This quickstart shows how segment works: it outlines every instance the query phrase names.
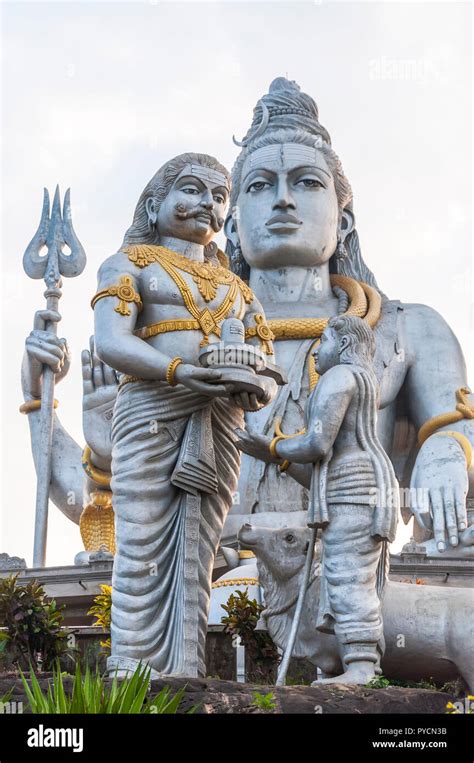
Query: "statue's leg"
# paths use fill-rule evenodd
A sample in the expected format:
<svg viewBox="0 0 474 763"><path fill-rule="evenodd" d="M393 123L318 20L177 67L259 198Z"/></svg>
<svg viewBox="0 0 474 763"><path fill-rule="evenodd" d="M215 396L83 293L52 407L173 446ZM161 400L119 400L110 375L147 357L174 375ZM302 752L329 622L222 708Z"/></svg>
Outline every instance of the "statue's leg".
<svg viewBox="0 0 474 763"><path fill-rule="evenodd" d="M215 473L217 480L217 491L209 493L201 491L198 496L187 495L185 501L184 597L184 648L185 656L182 674L189 676L206 676L205 651L213 568L225 519L232 505L232 498L237 486L239 472L240 454L234 443L234 429L243 426L243 411L226 400L216 399L209 407L210 416L205 415L200 426L209 427L205 434L206 450L213 453L215 461Z"/></svg>
<svg viewBox="0 0 474 763"><path fill-rule="evenodd" d="M332 681L364 683L380 671L380 661L383 639L383 627L381 615L381 604L376 591L376 577L382 544L371 536L373 508L367 505L331 505L329 509L330 522L323 532L324 556L323 574L326 578L327 590L332 616L334 620L334 631L339 642L345 673Z"/></svg>
<svg viewBox="0 0 474 763"><path fill-rule="evenodd" d="M186 530L186 493L171 484L171 477L179 455L183 435L193 408L189 395L182 399L178 390L172 401L168 397L163 405L163 385L149 383L127 384L119 393L114 413L113 434L112 488L116 525L116 552L113 571L112 616L111 632L112 646L110 669L130 668L137 660L146 663L160 674L179 674L185 669L184 631L184 573Z"/></svg>
<svg viewBox="0 0 474 763"><path fill-rule="evenodd" d="M211 408L212 434L214 447L218 485L217 494L201 494L201 516L199 542L199 614L198 629L199 663L205 671L205 646L214 562L220 541L224 523L232 504L233 495L237 489L240 463L240 452L234 444L235 437L234 430L244 426L243 412L226 399L215 399Z"/></svg>
<svg viewBox="0 0 474 763"><path fill-rule="evenodd" d="M242 412L227 401L216 401L211 407L211 429L209 433L215 454L218 493L193 496L170 483L178 459L185 430L193 411L203 407L203 397L193 400L188 390L180 399L179 388L173 391L173 408L161 404L172 388L146 383L128 385L127 395L118 399L114 414L113 481L117 550L114 565L112 607L112 651L110 667L129 667L133 660L146 662L160 674L194 676L205 674L205 643L213 566L224 520L231 505L238 478L239 453L233 442L235 428L244 425Z"/></svg>

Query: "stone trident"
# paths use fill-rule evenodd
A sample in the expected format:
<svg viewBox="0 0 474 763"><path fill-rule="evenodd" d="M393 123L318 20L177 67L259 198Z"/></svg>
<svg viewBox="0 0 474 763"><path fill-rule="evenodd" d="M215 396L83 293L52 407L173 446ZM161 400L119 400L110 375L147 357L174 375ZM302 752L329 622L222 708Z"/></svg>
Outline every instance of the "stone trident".
<svg viewBox="0 0 474 763"><path fill-rule="evenodd" d="M23 267L28 276L34 279L44 278L46 286L44 294L46 301L46 309L57 311L59 299L62 295L62 276L73 277L80 275L86 264L86 254L72 226L69 188L65 195L62 215L59 189L57 185L50 215L50 200L48 189L44 188L44 195L42 213L38 229L23 255ZM33 567L45 567L46 549L49 495L51 475L53 419L54 389L54 371L46 364L43 368L41 399L41 410L36 500ZM44 328L57 334L57 323L48 321ZM63 253L64 246L69 246L70 254ZM47 250L45 255L40 254L45 246Z"/></svg>

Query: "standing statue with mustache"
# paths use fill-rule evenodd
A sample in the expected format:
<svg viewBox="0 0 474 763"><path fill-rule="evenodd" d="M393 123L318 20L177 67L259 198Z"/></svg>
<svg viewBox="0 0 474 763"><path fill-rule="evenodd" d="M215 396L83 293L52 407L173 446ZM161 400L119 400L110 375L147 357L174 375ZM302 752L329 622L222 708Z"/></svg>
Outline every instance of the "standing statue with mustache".
<svg viewBox="0 0 474 763"><path fill-rule="evenodd" d="M116 527L116 549L113 578L110 670L124 674L142 660L160 675L205 675L204 652L212 570L224 520L230 508L239 473L240 455L233 441L233 429L243 425L243 410L255 410L270 401L276 388L273 378L259 377L260 391L251 392L221 377L221 371L200 366L199 354L203 347L219 341L224 319L240 319L245 330L255 330L249 341L270 356L273 352L261 307L249 287L227 268L225 256L211 240L223 225L230 189L230 176L226 169L209 155L185 153L166 163L148 183L138 202L132 224L119 251L103 262L98 275L98 291L92 300L95 316L95 347L99 359L119 373L119 387L112 420L112 495ZM100 476L92 463L88 476Z"/></svg>

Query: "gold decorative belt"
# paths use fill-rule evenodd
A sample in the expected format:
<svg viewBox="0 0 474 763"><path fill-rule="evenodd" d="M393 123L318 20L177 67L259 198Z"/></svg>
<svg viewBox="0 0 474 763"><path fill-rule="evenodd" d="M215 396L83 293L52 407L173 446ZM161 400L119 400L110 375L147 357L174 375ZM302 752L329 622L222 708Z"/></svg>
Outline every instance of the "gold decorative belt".
<svg viewBox="0 0 474 763"><path fill-rule="evenodd" d="M141 328L134 331L133 333L140 338L145 339L161 334L175 331L190 330L203 330L198 320L190 319L183 319L181 320L164 320ZM216 326L213 331L220 337L220 328Z"/></svg>

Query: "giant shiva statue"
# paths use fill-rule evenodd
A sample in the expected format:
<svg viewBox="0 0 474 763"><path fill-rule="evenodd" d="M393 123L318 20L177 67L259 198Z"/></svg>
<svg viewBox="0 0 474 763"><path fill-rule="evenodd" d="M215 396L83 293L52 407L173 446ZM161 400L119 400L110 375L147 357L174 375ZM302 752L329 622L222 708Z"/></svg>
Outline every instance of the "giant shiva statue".
<svg viewBox="0 0 474 763"><path fill-rule="evenodd" d="M253 458L252 439L273 436L276 429L290 435L302 429L306 400L318 379L313 352L330 318L343 314L360 316L373 328L375 337L375 371L380 390L377 436L390 457L401 485L410 488L411 504L401 507L405 520L414 513L418 539L424 541L430 555L473 556L471 446L474 441L474 412L467 383L463 355L455 336L439 313L422 304L403 304L384 295L362 257L355 225L352 191L326 129L320 124L317 104L294 83L278 77L258 103L231 175L230 210L225 225L230 267L250 288L263 310L246 322L246 340L268 345L273 340L276 360L288 374L288 385L281 387L271 403L256 411L255 400L241 400L250 437L241 446L245 450L233 506L224 525L223 538L233 538L246 520L277 527L306 514L309 492L276 465ZM55 411L53 433L51 499L75 524L80 524L86 549L77 559L85 562L90 552L104 547L114 553L113 519L110 486L113 411L118 389L118 374L98 358L93 346L83 353L83 419L86 451L68 435ZM22 385L26 403L40 398L43 365L53 368L58 382L69 370L69 351L66 343L46 328L60 316L50 311L40 311L27 341L22 371ZM154 230L160 211L151 196L141 205L139 222L147 236ZM37 450L40 411L32 404L27 409L34 455ZM99 350L103 359L112 362L102 335ZM119 371L132 375L124 351ZM140 303L123 301L124 307L137 311ZM174 370L178 381L184 372L179 365ZM139 240L126 240L124 246L135 246ZM100 300L95 309L101 310L108 300Z"/></svg>

